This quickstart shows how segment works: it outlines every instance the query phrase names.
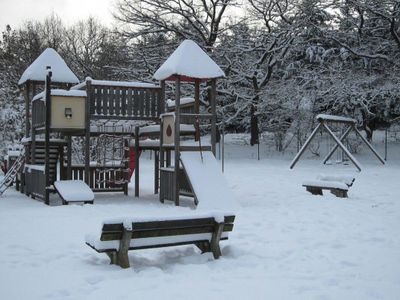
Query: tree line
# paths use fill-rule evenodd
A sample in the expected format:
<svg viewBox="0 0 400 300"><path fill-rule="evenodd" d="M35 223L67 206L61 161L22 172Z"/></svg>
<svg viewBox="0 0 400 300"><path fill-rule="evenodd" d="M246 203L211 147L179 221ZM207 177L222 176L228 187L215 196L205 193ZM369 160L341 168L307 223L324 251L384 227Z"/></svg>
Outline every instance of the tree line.
<svg viewBox="0 0 400 300"><path fill-rule="evenodd" d="M90 18L67 27L58 16L52 15L39 22L28 21L18 28L7 27L3 30L0 42L0 140L11 142L21 137L23 120L23 102L18 92L17 82L24 69L47 47L55 48L81 80L88 76L99 79L152 81L152 76L160 65L182 40L190 38L195 41L219 64L226 74L226 78L218 82L218 121L229 131L250 132L251 111L257 116L260 130L272 134L277 151L282 151L291 143L302 144L314 125L315 115L321 113L355 117L371 141L374 130L389 126L400 119L399 57L400 43L400 1L372 0L129 0L120 0L114 8L115 27L105 28L98 20Z"/></svg>

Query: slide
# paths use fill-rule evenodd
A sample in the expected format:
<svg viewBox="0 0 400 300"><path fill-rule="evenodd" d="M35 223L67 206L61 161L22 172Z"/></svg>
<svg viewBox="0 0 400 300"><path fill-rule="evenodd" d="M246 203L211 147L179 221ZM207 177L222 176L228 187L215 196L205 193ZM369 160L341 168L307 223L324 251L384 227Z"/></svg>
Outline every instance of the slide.
<svg viewBox="0 0 400 300"><path fill-rule="evenodd" d="M214 156L211 151L204 151L202 154L203 160L201 157L200 152L187 152L183 151L180 155L181 162L192 186L195 194L199 202L198 207L202 209L221 210L227 211L228 210L235 211L237 207L237 203L234 195L227 183L221 170L221 166L220 165Z"/></svg>
<svg viewBox="0 0 400 300"><path fill-rule="evenodd" d="M135 149L132 147L130 147L129 154L129 181L135 169ZM141 149L139 152L139 157L141 153Z"/></svg>

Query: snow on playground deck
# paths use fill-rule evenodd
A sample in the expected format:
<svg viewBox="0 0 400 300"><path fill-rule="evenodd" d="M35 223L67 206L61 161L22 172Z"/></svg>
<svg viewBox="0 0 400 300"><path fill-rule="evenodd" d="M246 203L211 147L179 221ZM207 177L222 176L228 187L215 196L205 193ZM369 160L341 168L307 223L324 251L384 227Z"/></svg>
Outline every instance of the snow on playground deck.
<svg viewBox="0 0 400 300"><path fill-rule="evenodd" d="M11 189L0 200L0 299L156 299L160 297L164 299L314 299L318 300L369 299L398 300L400 293L400 189L399 184L400 160L389 160L387 166L382 166L365 150L363 155L358 157L365 168L358 174L352 166L321 166L319 160L303 160L291 171L288 166L294 153L283 156L262 154L261 162L255 159L256 147L228 145L226 157L225 176L240 205L234 227L229 240L221 242L223 256L215 261L210 253L202 255L194 246L186 246L136 251L128 253L132 268L124 269L111 265L106 255L97 253L83 243L86 233L99 232L102 220L122 216L142 216L183 215L193 207L190 201L183 201L184 207L176 208L169 202L163 206L152 193L152 173L153 163L146 152L141 156L141 199L120 195L96 194L95 205L48 206L24 196ZM303 180L314 179L319 174L355 175L356 179L349 191L347 199L338 198L326 192L323 196L310 195L301 184ZM133 196L133 183L129 191Z"/></svg>

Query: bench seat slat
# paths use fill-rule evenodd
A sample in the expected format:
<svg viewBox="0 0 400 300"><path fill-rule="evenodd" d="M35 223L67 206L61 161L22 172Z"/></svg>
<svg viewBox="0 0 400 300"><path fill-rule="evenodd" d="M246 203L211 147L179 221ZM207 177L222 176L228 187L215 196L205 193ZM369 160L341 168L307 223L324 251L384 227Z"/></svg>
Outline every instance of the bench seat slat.
<svg viewBox="0 0 400 300"><path fill-rule="evenodd" d="M134 239L141 238L145 238L167 236L174 236L191 234L206 233L212 233L214 230L214 225L212 226L185 227L180 227L164 229L140 230L138 230L134 227L132 231L132 238ZM122 237L122 229L121 231L107 232L102 232L100 240L105 241L120 240ZM223 232L228 232L233 230L233 224L224 224Z"/></svg>
<svg viewBox="0 0 400 300"><path fill-rule="evenodd" d="M202 218L200 219L190 219L174 220L162 221L140 222L133 222L132 229L135 230L147 230L145 229L152 230L157 229L161 230L161 229L193 227L204 226L214 226L215 221L214 218ZM123 230L123 223L117 223L115 224L103 224L102 232L110 231L114 232ZM224 221L225 224L234 222L235 216L225 216Z"/></svg>

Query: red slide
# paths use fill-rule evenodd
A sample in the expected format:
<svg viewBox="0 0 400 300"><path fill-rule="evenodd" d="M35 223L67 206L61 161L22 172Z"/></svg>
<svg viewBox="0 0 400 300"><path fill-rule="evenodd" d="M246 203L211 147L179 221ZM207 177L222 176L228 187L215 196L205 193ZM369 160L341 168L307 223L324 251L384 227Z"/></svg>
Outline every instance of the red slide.
<svg viewBox="0 0 400 300"><path fill-rule="evenodd" d="M129 154L129 181L135 169L135 149L132 147L130 147ZM139 157L141 153L141 149L139 152Z"/></svg>

